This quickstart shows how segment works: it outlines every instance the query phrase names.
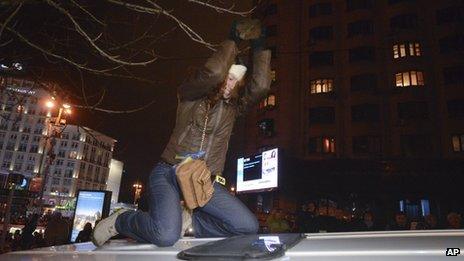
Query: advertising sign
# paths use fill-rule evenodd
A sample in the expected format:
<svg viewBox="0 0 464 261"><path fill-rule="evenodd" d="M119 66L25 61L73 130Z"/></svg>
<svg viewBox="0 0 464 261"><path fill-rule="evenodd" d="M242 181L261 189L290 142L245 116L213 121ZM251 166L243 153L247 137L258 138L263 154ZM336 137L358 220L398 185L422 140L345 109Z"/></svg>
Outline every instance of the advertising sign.
<svg viewBox="0 0 464 261"><path fill-rule="evenodd" d="M109 211L108 204L111 197L111 192L105 191L92 191L80 190L78 193L76 206L75 211L71 236L71 242L75 242L79 232L83 229L86 223L90 223L94 229L96 222L102 218L107 216Z"/></svg>
<svg viewBox="0 0 464 261"><path fill-rule="evenodd" d="M268 150L250 157L239 158L237 162L237 192L248 192L267 191L275 189L278 187L278 152L279 152L277 148Z"/></svg>

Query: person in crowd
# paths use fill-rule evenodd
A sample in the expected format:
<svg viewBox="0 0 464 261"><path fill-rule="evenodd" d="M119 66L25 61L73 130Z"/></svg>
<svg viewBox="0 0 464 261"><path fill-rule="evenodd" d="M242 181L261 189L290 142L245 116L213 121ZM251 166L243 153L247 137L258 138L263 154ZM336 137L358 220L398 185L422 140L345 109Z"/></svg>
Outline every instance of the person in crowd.
<svg viewBox="0 0 464 261"><path fill-rule="evenodd" d="M269 232L274 233L281 233L290 232L290 227L288 223L284 218L284 214L282 210L283 209L273 209L270 214L266 221L267 227L268 225Z"/></svg>
<svg viewBox="0 0 464 261"><path fill-rule="evenodd" d="M355 231L361 231L361 223L362 221L355 217L353 213L350 211L343 211L343 216L341 229L340 231L350 232Z"/></svg>
<svg viewBox="0 0 464 261"><path fill-rule="evenodd" d="M85 225L83 230L79 232L79 233L75 241L76 243L87 242L91 240L92 226L92 224L88 222Z"/></svg>
<svg viewBox="0 0 464 261"><path fill-rule="evenodd" d="M372 212L367 211L367 212L364 213L363 218L359 225L359 231L374 231L379 230L374 220L374 216Z"/></svg>
<svg viewBox="0 0 464 261"><path fill-rule="evenodd" d="M11 244L11 247L12 251L17 251L21 249L21 231L19 229L14 232Z"/></svg>
<svg viewBox="0 0 464 261"><path fill-rule="evenodd" d="M449 229L462 229L463 227L461 222L462 220L461 216L458 213L454 212L450 212L447 216L447 224L446 228Z"/></svg>
<svg viewBox="0 0 464 261"><path fill-rule="evenodd" d="M432 214L428 214L430 215L426 215L424 219L424 229L429 230L440 229L438 225L438 220L436 216Z"/></svg>
<svg viewBox="0 0 464 261"><path fill-rule="evenodd" d="M403 212L398 212L395 214L395 218L394 223L388 226L387 225L387 230L393 230L391 231L400 230L409 230L410 228L410 226L408 222L408 219L405 213Z"/></svg>
<svg viewBox="0 0 464 261"><path fill-rule="evenodd" d="M307 206L307 210L309 214L313 216L317 216L317 206L315 202L311 201L309 202L308 202Z"/></svg>
<svg viewBox="0 0 464 261"><path fill-rule="evenodd" d="M34 232L33 237L34 235L34 244L33 248L36 247L44 247L46 245L44 239L43 234L39 232Z"/></svg>
<svg viewBox="0 0 464 261"><path fill-rule="evenodd" d="M307 205L307 217L304 223L305 223L306 234L307 233L315 233L319 232L319 227L317 221L317 217L318 213L317 206L315 202L310 201Z"/></svg>
<svg viewBox="0 0 464 261"><path fill-rule="evenodd" d="M22 230L21 247L24 250L31 249L34 243L34 238L33 234L37 227L37 224L39 219L39 215L37 214L33 214L30 218L30 219Z"/></svg>
<svg viewBox="0 0 464 261"><path fill-rule="evenodd" d="M47 246L51 246L60 245L68 243L69 230L69 226L67 222L63 219L61 213L59 212L54 212L51 218L48 222L45 230L44 237Z"/></svg>
<svg viewBox="0 0 464 261"><path fill-rule="evenodd" d="M296 213L296 223L295 221L296 228L295 230L299 232L304 233L307 231L306 225L306 221L309 217L309 213L307 210L307 206L306 204L302 204Z"/></svg>
<svg viewBox="0 0 464 261"><path fill-rule="evenodd" d="M317 232L335 232L337 231L339 226L338 223L336 216L336 208L332 206L325 206L319 208L319 214L317 218L317 222L319 231Z"/></svg>
<svg viewBox="0 0 464 261"><path fill-rule="evenodd" d="M238 199L232 195L219 182L214 182L214 191L211 198L204 206L196 208L192 211L182 209L180 191L175 172L176 165L182 162L183 158L190 156L204 160L213 177L222 175L230 138L236 118L244 113L266 97L271 85L271 52L265 48L265 34L259 23L251 24L241 31L242 26L238 27L235 22L230 29L230 38L219 45L217 49L201 68L195 71L179 86L176 122L172 135L161 157L161 161L155 166L150 175L148 183L149 212L125 210L117 212L96 224L91 240L96 246L101 246L112 237L119 234L129 237L141 242L146 242L161 246L173 246L190 226L194 229L194 237L223 237L257 233L259 225L255 215ZM247 67L240 63L234 64L238 58L238 44L244 40L250 41L253 58L253 66L251 77L245 78Z"/></svg>
<svg viewBox="0 0 464 261"><path fill-rule="evenodd" d="M5 239L5 244L2 246L0 246L0 254L8 252L10 252L12 249L13 234L8 232L4 232L7 233ZM2 232L3 234L3 231L0 231L0 236Z"/></svg>
<svg viewBox="0 0 464 261"><path fill-rule="evenodd" d="M289 226L290 227L289 232L296 232L297 230L295 229L296 225L296 218L295 213L289 212L285 212L284 216L284 220L286 220Z"/></svg>
<svg viewBox="0 0 464 261"><path fill-rule="evenodd" d="M344 210L336 208L338 209L335 209L335 217L336 221L332 230L329 231L331 232L340 232L351 231L351 228L350 228L343 211Z"/></svg>
<svg viewBox="0 0 464 261"><path fill-rule="evenodd" d="M410 223L410 230L423 230L425 229L425 225L424 222L420 221L419 219L415 218L416 219L412 219Z"/></svg>

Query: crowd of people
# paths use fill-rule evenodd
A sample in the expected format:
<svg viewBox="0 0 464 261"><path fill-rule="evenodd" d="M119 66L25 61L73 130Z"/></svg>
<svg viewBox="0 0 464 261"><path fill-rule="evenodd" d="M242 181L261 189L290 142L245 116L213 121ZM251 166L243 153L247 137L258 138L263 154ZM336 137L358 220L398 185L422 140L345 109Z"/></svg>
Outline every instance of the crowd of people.
<svg viewBox="0 0 464 261"><path fill-rule="evenodd" d="M52 213L47 213L41 217L37 214L33 214L24 219L24 228L15 230L13 234L9 232L6 236L6 244L3 249L4 252L24 250L41 247L61 245L70 243L70 236L72 228L71 220L67 217L63 217L60 212L56 212ZM76 239L76 243L90 241L90 238L92 230L92 225L88 222L82 231L81 230ZM39 226L44 226L43 230L38 229ZM1 237L4 231L0 230L0 235Z"/></svg>
<svg viewBox="0 0 464 261"><path fill-rule="evenodd" d="M369 211L364 212L362 216L358 217L347 211L333 207L317 207L316 203L311 202L301 206L301 208L294 213L289 213L277 208L272 210L261 225L262 232L274 233L297 232L308 233L331 232L373 231L392 230L390 231L401 230L422 230L445 229L464 229L461 215L456 212L449 212L444 220L441 224L435 215L429 214L422 218L409 217L403 212L397 212L391 221L386 224L382 224L376 220L375 215Z"/></svg>
<svg viewBox="0 0 464 261"><path fill-rule="evenodd" d="M461 215L456 212L449 212L442 223L438 219L435 215L430 214L422 218L413 218L409 217L403 212L397 212L394 216L391 221L386 224L380 224L376 219L373 213L368 211L358 218L348 212L337 208L324 206L319 208L314 202L302 205L300 209L293 213L277 208L273 209L269 214L263 217L261 214L261 233L282 233L295 232L308 233L331 232L398 230L422 230L445 229L464 229ZM72 228L71 219L62 216L60 212L55 212L46 214L41 217L37 214L31 215L23 221L25 225L21 230L17 230L13 233L9 233L6 237L6 247L3 251L11 251L26 250L39 247L54 246L70 243L70 235ZM82 231L80 231L75 241L77 243L90 241L93 228L91 224L87 223ZM43 233L37 229L38 225L44 225ZM4 231L0 230L0 237Z"/></svg>

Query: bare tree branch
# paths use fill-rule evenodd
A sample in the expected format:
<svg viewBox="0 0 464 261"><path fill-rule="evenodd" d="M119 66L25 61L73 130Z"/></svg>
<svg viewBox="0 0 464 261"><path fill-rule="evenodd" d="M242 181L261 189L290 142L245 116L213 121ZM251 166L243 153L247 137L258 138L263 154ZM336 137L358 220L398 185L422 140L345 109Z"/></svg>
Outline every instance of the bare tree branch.
<svg viewBox="0 0 464 261"><path fill-rule="evenodd" d="M2 25L2 27L0 29L0 39L2 35L6 25L10 22L15 15L16 15L23 5L22 1L17 7L8 17L4 22Z"/></svg>
<svg viewBox="0 0 464 261"><path fill-rule="evenodd" d="M71 0L71 2L85 13L93 20L102 26L106 26L106 24L97 18L91 13L82 6L75 1L73 0Z"/></svg>
<svg viewBox="0 0 464 261"><path fill-rule="evenodd" d="M167 17L175 22L187 35L190 39L203 45L212 50L215 50L214 44L207 42L197 33L189 26L173 15L154 2L147 0L146 1L150 3L154 8L143 6L125 2L118 0L106 0L109 2L129 9L137 12L151 14L161 14Z"/></svg>
<svg viewBox="0 0 464 261"><path fill-rule="evenodd" d="M82 96L84 100L86 106L90 105L88 103L88 102L85 90L85 87L84 78L81 70L78 69L79 74L81 83L81 88Z"/></svg>
<svg viewBox="0 0 464 261"><path fill-rule="evenodd" d="M229 8L225 8L214 5L210 3L210 1L204 2L206 1L196 0L189 0L187 1L193 3L197 4L211 8L215 10L219 13L228 13L243 16L241 17L245 17L253 13L256 8L256 6L249 10L240 12L239 11L235 11L232 9L236 6L234 5L233 5Z"/></svg>
<svg viewBox="0 0 464 261"><path fill-rule="evenodd" d="M104 87L103 90L102 94L100 98L92 107L93 110L102 103L106 94L106 90Z"/></svg>
<svg viewBox="0 0 464 261"><path fill-rule="evenodd" d="M89 106L85 106L74 104L73 103L72 107L84 109L91 109L97 111L114 114L124 114L137 112L145 109L154 104L156 100L152 100L151 102L140 107L134 109L124 110L113 110L95 107Z"/></svg>
<svg viewBox="0 0 464 261"><path fill-rule="evenodd" d="M0 43L0 47L3 47L9 44L14 40L12 39L9 40L3 43Z"/></svg>
<svg viewBox="0 0 464 261"><path fill-rule="evenodd" d="M29 41L28 39L18 32L7 26L5 28L9 31L15 35L22 41L31 47L39 51L45 55L47 55L63 61L78 68L86 71L93 74L111 77L116 77L120 78L136 80L142 82L152 84L156 82L148 79L135 76L111 73L109 72L123 67L121 64L115 67L104 69L96 69L88 67L84 64L80 64L65 57L44 49L41 47Z"/></svg>
<svg viewBox="0 0 464 261"><path fill-rule="evenodd" d="M92 39L80 25L69 12L65 9L61 7L52 0L47 0L47 3L55 8L63 14L68 17L73 24L76 30L94 49L98 51L99 54L113 62L123 65L136 66L144 66L152 63L157 60L157 57L147 61L139 62L130 62L120 59L118 55L112 55L106 52L100 47L95 43L99 36L94 39Z"/></svg>
<svg viewBox="0 0 464 261"><path fill-rule="evenodd" d="M76 67L90 72L97 73L101 73L103 74L109 71L112 71L116 69L121 67L121 65L116 66L116 67L105 69L96 69L85 66L85 64L76 62L63 56L56 54L41 47L35 44L30 41L24 36L15 30L7 26L3 23L1 23L1 25L5 25L5 28L9 31L15 35L22 41L31 47L47 55L66 62Z"/></svg>

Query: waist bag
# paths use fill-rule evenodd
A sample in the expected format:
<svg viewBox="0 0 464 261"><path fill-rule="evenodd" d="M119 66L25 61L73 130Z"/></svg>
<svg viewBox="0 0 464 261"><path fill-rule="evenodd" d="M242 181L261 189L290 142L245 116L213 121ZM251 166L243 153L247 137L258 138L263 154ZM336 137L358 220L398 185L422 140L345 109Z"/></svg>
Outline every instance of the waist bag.
<svg viewBox="0 0 464 261"><path fill-rule="evenodd" d="M188 158L187 160L176 167L176 174L177 180L183 195L186 206L190 209L194 209L198 207L203 207L211 198L214 191L213 185L211 181L211 173L207 166L205 161L201 160Z"/></svg>

